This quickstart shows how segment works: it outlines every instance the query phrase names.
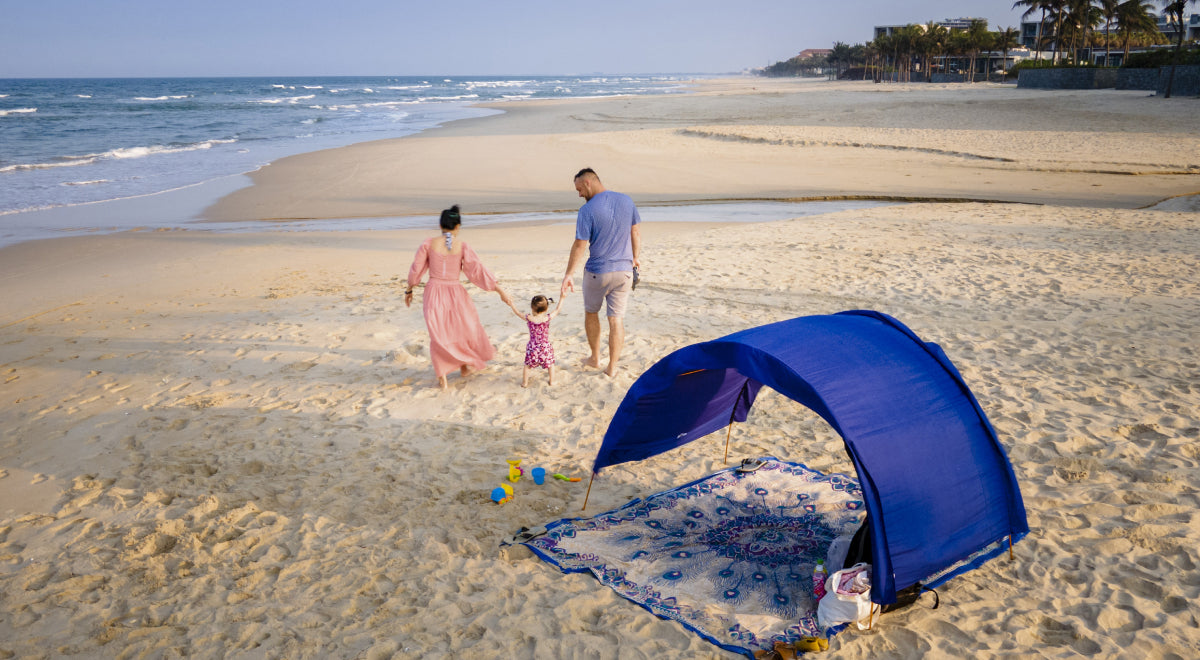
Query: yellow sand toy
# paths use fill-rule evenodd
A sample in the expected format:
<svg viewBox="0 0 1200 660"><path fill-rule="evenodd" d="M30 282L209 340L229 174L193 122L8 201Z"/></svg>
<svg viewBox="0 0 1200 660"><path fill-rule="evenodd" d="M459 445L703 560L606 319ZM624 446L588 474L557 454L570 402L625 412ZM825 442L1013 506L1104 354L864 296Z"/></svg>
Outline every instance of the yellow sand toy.
<svg viewBox="0 0 1200 660"><path fill-rule="evenodd" d="M505 461L509 464L508 481L516 483L524 473L524 469L520 467L521 459L509 460Z"/></svg>

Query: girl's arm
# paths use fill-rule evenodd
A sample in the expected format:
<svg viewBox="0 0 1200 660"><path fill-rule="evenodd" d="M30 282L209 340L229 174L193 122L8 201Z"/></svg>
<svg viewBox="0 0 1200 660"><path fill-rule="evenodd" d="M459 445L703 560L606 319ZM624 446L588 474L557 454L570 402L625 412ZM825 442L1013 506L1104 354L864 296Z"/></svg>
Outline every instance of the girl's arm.
<svg viewBox="0 0 1200 660"><path fill-rule="evenodd" d="M515 315L524 320L526 315L522 313L511 300L508 303L510 308L514 313Z"/></svg>
<svg viewBox="0 0 1200 660"><path fill-rule="evenodd" d="M561 295L556 304L554 309L549 313L548 318L551 319L555 318L559 313L565 297L565 294Z"/></svg>

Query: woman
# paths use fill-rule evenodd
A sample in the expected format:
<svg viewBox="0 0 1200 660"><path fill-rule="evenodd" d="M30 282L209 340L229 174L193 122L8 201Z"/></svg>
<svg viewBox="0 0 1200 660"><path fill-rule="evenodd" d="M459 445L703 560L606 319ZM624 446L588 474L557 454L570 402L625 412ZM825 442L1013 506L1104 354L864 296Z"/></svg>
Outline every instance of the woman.
<svg viewBox="0 0 1200 660"><path fill-rule="evenodd" d="M455 205L441 213L440 222L442 236L429 238L419 248L409 272L405 297L405 306L411 306L414 289L428 269L429 275L423 298L423 312L430 338L430 352L435 374L441 389L447 388L447 373L458 367L463 376L485 368L487 361L493 358L494 350L479 319L477 311L466 289L460 282L460 274L464 273L471 282L485 291L496 291L506 304L510 304L510 297L498 284L493 274L484 267L477 254L458 237L461 221L459 207Z"/></svg>

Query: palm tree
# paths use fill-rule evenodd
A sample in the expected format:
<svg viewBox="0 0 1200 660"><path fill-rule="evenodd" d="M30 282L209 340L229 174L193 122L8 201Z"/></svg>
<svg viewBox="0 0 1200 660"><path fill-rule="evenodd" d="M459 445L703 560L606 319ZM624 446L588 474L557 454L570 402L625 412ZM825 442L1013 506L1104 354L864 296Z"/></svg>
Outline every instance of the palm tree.
<svg viewBox="0 0 1200 660"><path fill-rule="evenodd" d="M893 37L881 33L873 42L876 52L876 61L874 75L874 81L877 83L882 82L883 76L887 61L887 54L893 51Z"/></svg>
<svg viewBox="0 0 1200 660"><path fill-rule="evenodd" d="M1175 21L1178 31L1178 38L1172 63L1167 82L1164 98L1170 98L1171 94L1176 67L1180 59L1186 28L1184 16L1186 6L1189 2L1194 4L1197 0L1163 0L1164 14Z"/></svg>
<svg viewBox="0 0 1200 660"><path fill-rule="evenodd" d="M1027 18L1036 12L1041 11L1041 17L1038 23L1037 31L1035 41L1035 61L1040 60L1040 53L1042 49L1044 37L1043 32L1043 27L1046 21L1048 8L1045 0L1017 0L1013 5L1013 9L1020 7L1027 7L1026 11L1022 15L1023 19Z"/></svg>
<svg viewBox="0 0 1200 660"><path fill-rule="evenodd" d="M1113 27L1117 20L1121 0L1099 0L1099 8L1103 18L1106 38L1110 36L1113 30ZM1106 39L1104 66L1109 66L1111 46L1111 41Z"/></svg>
<svg viewBox="0 0 1200 660"><path fill-rule="evenodd" d="M927 82L933 82L933 62L938 55L944 53L949 32L945 27L931 20L924 28L924 32L918 40L918 47L922 55Z"/></svg>
<svg viewBox="0 0 1200 660"><path fill-rule="evenodd" d="M878 56L879 50L874 40L866 43L863 47L863 54L867 64L864 67L862 80L865 81L874 68L874 62Z"/></svg>
<svg viewBox="0 0 1200 660"><path fill-rule="evenodd" d="M1069 13L1068 7L1070 0L1045 0L1050 15L1054 22L1054 62L1058 63L1061 58L1062 47L1064 43L1064 31Z"/></svg>
<svg viewBox="0 0 1200 660"><path fill-rule="evenodd" d="M1019 43L1018 37L1019 33L1017 29L1011 27L1007 27L993 34L993 48L1001 50L1003 55L1002 66L1006 79L1008 70L1007 59L1009 50L1017 46Z"/></svg>
<svg viewBox="0 0 1200 660"><path fill-rule="evenodd" d="M980 51L991 48L991 34L987 29L985 21L977 19L972 19L966 33L966 44L969 55L969 81L974 83L974 78L976 63Z"/></svg>
<svg viewBox="0 0 1200 660"><path fill-rule="evenodd" d="M835 42L829 57L830 61L834 63L835 71L835 79L840 78L840 75L849 65L851 57L851 47L843 42Z"/></svg>
<svg viewBox="0 0 1200 660"><path fill-rule="evenodd" d="M1071 60L1079 62L1081 50L1089 47L1089 30L1093 25L1097 25L1102 20L1099 13L1092 4L1092 0L1067 0L1065 11L1066 15L1063 21L1062 41L1069 43L1069 51L1072 55Z"/></svg>
<svg viewBox="0 0 1200 660"><path fill-rule="evenodd" d="M921 26L910 24L896 31L897 55L898 60L902 57L903 63L901 67L903 74L903 79L906 83L911 80L911 72L915 56L919 50L919 44L922 33Z"/></svg>
<svg viewBox="0 0 1200 660"><path fill-rule="evenodd" d="M1117 19L1118 33L1123 39L1123 62L1128 60L1131 41L1136 34L1159 34L1153 4L1148 0L1126 0L1118 5Z"/></svg>

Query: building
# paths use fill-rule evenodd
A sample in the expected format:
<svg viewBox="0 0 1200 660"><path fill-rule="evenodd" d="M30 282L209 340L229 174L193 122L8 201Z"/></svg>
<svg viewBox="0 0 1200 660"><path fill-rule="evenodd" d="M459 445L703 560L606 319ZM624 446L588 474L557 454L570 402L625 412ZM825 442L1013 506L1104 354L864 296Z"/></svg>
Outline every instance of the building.
<svg viewBox="0 0 1200 660"><path fill-rule="evenodd" d="M1023 21L1020 26L1019 40L1021 45L1032 50L1038 50L1039 46L1046 50L1052 50L1054 43L1054 23L1048 20L1044 22L1036 21ZM1039 36L1042 41L1039 45Z"/></svg>
<svg viewBox="0 0 1200 660"><path fill-rule="evenodd" d="M937 25L941 26L949 30L965 30L969 29L973 21L982 21L986 29L988 20L973 18L959 18L949 19L949 18L937 22ZM906 27L911 24L897 25L874 26L874 37L889 36L894 35L897 31ZM924 24L914 24L923 29Z"/></svg>
<svg viewBox="0 0 1200 660"><path fill-rule="evenodd" d="M832 49L804 49L795 57L798 59L808 59L826 57L832 53Z"/></svg>
<svg viewBox="0 0 1200 660"><path fill-rule="evenodd" d="M1022 21L1020 29L1020 42L1022 46L1036 50L1038 46L1039 24L1038 19L1033 21ZM1178 40L1179 30L1175 23L1170 17L1160 14L1157 19L1158 29L1172 44ZM1054 23L1051 19L1040 25L1040 32L1042 39L1042 50L1057 50L1057 45L1054 36ZM1191 40L1200 40L1200 14L1193 13L1185 20L1185 42Z"/></svg>
<svg viewBox="0 0 1200 660"><path fill-rule="evenodd" d="M1172 16L1160 15L1158 18L1158 26L1159 30L1171 43L1175 43L1178 39L1179 35L1179 28L1174 20ZM1185 28L1184 41L1195 40L1200 39L1200 14L1194 13L1189 16L1185 16Z"/></svg>

